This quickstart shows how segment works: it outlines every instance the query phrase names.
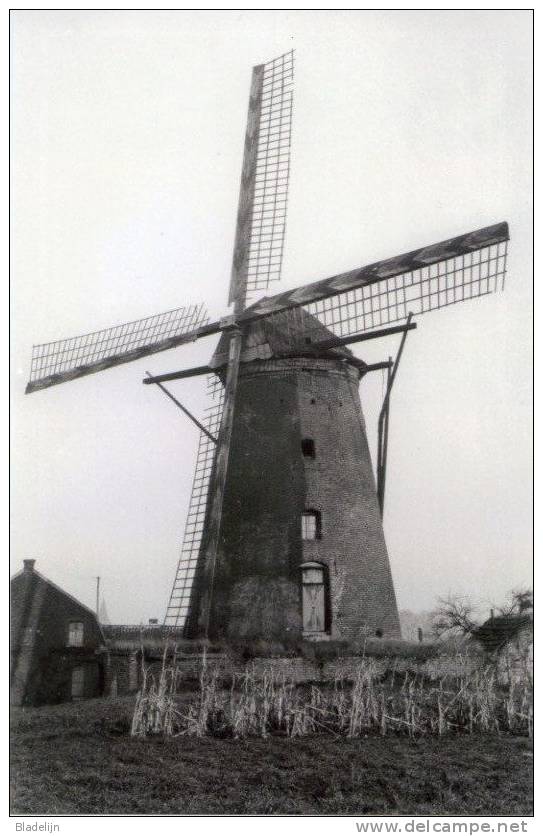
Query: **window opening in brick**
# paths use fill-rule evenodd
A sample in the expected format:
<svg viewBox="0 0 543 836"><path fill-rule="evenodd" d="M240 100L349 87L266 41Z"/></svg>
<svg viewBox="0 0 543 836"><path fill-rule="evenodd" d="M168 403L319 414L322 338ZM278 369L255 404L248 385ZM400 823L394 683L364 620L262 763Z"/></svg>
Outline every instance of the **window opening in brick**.
<svg viewBox="0 0 543 836"><path fill-rule="evenodd" d="M305 438L301 440L301 445L303 456L310 458L315 458L315 444L313 439L309 438Z"/></svg>
<svg viewBox="0 0 543 836"><path fill-rule="evenodd" d="M375 632L376 637L380 638L383 636L383 632L382 629L378 628Z"/></svg>
<svg viewBox="0 0 543 836"><path fill-rule="evenodd" d="M302 540L313 540L321 538L321 516L320 512L312 510L307 510L302 515Z"/></svg>
<svg viewBox="0 0 543 836"><path fill-rule="evenodd" d="M83 646L84 626L82 622L69 622L68 641L68 646L73 647L79 647Z"/></svg>

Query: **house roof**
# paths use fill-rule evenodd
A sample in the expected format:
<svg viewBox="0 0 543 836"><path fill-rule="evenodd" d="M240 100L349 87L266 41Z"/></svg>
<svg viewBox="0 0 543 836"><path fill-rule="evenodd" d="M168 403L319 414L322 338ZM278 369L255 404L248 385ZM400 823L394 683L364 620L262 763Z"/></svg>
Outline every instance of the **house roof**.
<svg viewBox="0 0 543 836"><path fill-rule="evenodd" d="M95 612L64 589L59 586L43 575L34 568L29 569L22 569L10 578L10 583L27 574L32 577L38 578L47 585L71 600L81 608L87 611L95 620L101 635L102 640L104 640L104 634Z"/></svg>
<svg viewBox="0 0 543 836"><path fill-rule="evenodd" d="M493 651L502 647L514 639L518 634L532 626L533 622L531 615L524 613L519 614L513 613L511 614L499 615L489 619L480 626L473 634L474 638L482 644L487 651Z"/></svg>

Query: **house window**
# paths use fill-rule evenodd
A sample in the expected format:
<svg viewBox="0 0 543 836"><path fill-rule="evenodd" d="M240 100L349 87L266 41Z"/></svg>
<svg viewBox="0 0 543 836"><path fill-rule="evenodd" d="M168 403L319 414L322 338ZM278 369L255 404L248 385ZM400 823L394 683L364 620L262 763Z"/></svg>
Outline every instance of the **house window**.
<svg viewBox="0 0 543 836"><path fill-rule="evenodd" d="M320 539L321 535L321 517L320 512L312 510L307 510L302 515L302 540L311 540Z"/></svg>
<svg viewBox="0 0 543 836"><path fill-rule="evenodd" d="M83 622L69 622L68 643L68 647L82 647L83 645L84 626Z"/></svg>
<svg viewBox="0 0 543 836"><path fill-rule="evenodd" d="M301 446L302 452L304 457L315 458L315 444L313 439L309 438L304 438L301 442Z"/></svg>
<svg viewBox="0 0 543 836"><path fill-rule="evenodd" d="M71 695L73 699L81 698L84 697L84 667L80 666L72 669L71 686Z"/></svg>
<svg viewBox="0 0 543 836"><path fill-rule="evenodd" d="M327 606L326 597L327 589L325 573L327 569L323 565L311 562L302 565L302 606L303 628L304 634L315 637L326 632L326 616Z"/></svg>

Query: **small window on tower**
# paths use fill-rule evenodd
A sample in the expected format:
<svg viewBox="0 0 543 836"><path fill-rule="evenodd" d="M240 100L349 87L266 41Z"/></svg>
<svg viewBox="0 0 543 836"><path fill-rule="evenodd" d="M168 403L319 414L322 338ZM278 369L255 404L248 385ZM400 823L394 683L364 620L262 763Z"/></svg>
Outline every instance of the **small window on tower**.
<svg viewBox="0 0 543 836"><path fill-rule="evenodd" d="M73 647L79 647L83 646L83 642L84 626L82 622L69 622L68 641L68 646Z"/></svg>
<svg viewBox="0 0 543 836"><path fill-rule="evenodd" d="M321 516L319 511L307 510L302 515L302 540L311 540L320 539L321 535Z"/></svg>
<svg viewBox="0 0 543 836"><path fill-rule="evenodd" d="M301 444L302 452L304 457L315 458L315 444L313 439L309 438L303 438Z"/></svg>

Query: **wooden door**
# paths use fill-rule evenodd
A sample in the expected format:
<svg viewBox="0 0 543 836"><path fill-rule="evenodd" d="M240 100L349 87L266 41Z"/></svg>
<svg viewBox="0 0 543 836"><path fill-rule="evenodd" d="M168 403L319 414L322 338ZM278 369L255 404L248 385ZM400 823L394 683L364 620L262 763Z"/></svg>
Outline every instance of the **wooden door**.
<svg viewBox="0 0 543 836"><path fill-rule="evenodd" d="M303 584L303 632L310 633L324 632L325 628L325 610L324 587L323 583L315 584Z"/></svg>
<svg viewBox="0 0 543 836"><path fill-rule="evenodd" d="M72 699L79 699L83 698L85 694L84 690L85 682L85 670L83 666L72 668L71 685L71 693Z"/></svg>

